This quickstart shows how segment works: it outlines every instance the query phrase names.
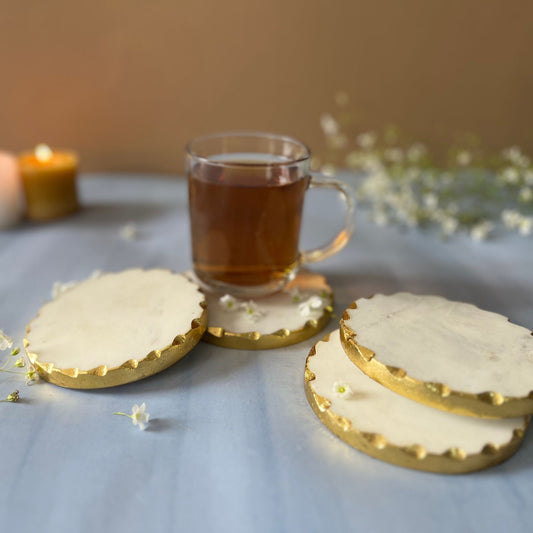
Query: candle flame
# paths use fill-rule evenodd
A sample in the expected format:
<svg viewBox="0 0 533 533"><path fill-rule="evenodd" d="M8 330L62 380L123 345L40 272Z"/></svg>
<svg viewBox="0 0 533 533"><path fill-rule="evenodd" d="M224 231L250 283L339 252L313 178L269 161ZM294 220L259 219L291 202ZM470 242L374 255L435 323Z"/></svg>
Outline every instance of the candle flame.
<svg viewBox="0 0 533 533"><path fill-rule="evenodd" d="M35 151L35 155L38 161L42 162L46 162L50 160L52 158L53 154L53 153L49 146L45 144L40 144L36 146Z"/></svg>

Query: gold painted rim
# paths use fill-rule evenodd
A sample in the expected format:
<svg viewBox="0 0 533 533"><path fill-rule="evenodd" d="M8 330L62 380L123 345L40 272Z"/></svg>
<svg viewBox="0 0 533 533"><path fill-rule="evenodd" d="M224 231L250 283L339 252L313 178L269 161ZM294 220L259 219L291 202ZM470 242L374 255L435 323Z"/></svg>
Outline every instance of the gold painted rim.
<svg viewBox="0 0 533 533"><path fill-rule="evenodd" d="M326 327L333 313L333 306L329 305L323 308L323 314L316 320L308 320L303 327L296 330L290 330L283 328L268 334L261 334L260 332L254 331L239 333L230 332L220 327L208 327L204 335L203 340L209 343L219 346L227 348L249 350L258 350L273 349L287 346L299 343L312 337ZM331 292L331 297L333 300L333 295Z"/></svg>
<svg viewBox="0 0 533 533"><path fill-rule="evenodd" d="M331 400L317 394L313 389L312 383L316 376L308 367L309 360L316 354L316 345L311 348L307 357L305 366L304 385L305 392L308 402L319 419L329 430L346 443L368 455L386 462L407 468L436 473L459 474L481 470L499 464L513 455L518 449L522 442L529 423L529 417L524 417L524 427L513 431L513 436L509 442L499 446L488 442L478 454L467 454L462 448L451 448L440 454L429 453L422 445L398 446L391 443L381 434L364 432L357 430L349 419L338 415L330 410ZM321 342L329 342L330 333L323 338Z"/></svg>
<svg viewBox="0 0 533 533"><path fill-rule="evenodd" d="M109 368L104 364L89 370L81 370L77 368L60 369L52 363L43 363L38 360L38 355L30 351L30 343L25 336L23 342L26 353L30 361L35 367L41 378L51 383L62 387L76 389L93 389L113 387L137 381L149 377L166 369L184 357L199 342L207 328L207 305L205 299L200 302L202 310L200 317L192 319L191 328L184 334L177 335L169 345L161 349L154 349L142 359L138 360L133 358L116 367ZM39 314L29 323L26 329L26 335L30 332L32 323L39 318ZM202 291L198 288L198 292L203 295Z"/></svg>
<svg viewBox="0 0 533 533"><path fill-rule="evenodd" d="M381 362L373 351L357 343L356 332L347 325L345 321L351 319L346 309L340 322L340 337L344 350L351 361L355 364L368 376L389 389L408 398L441 410L467 416L489 418L504 418L524 416L533 414L533 390L526 397L516 397L506 396L496 391L487 391L476 394L454 390L445 384L438 382L427 382L419 380L408 375L406 370L401 368L387 365ZM357 309L357 305L354 301L348 309Z"/></svg>

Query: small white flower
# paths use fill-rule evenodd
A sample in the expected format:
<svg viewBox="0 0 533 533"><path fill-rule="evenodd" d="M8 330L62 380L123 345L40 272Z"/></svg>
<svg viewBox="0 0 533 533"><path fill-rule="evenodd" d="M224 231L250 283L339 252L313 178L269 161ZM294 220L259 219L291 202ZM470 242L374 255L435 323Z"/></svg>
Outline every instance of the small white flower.
<svg viewBox="0 0 533 533"><path fill-rule="evenodd" d="M532 230L533 221L532 219L527 217L523 217L519 225L519 233L522 235L526 236L531 234Z"/></svg>
<svg viewBox="0 0 533 533"><path fill-rule="evenodd" d="M531 161L530 160L527 156L523 155L516 161L516 163L517 165L523 168L528 168L530 164Z"/></svg>
<svg viewBox="0 0 533 533"><path fill-rule="evenodd" d="M523 168L527 168L530 163L530 159L522 153L520 147L516 146L511 147L507 148L502 151L502 157L510 162L515 165Z"/></svg>
<svg viewBox="0 0 533 533"><path fill-rule="evenodd" d="M516 161L522 157L521 151L520 147L516 146L512 146L502 150L502 157L505 159L509 160L511 162L516 163Z"/></svg>
<svg viewBox="0 0 533 533"><path fill-rule="evenodd" d="M359 168L363 166L366 156L361 151L355 150L348 153L345 158L345 165L349 168Z"/></svg>
<svg viewBox="0 0 533 533"><path fill-rule="evenodd" d="M126 240L132 241L138 238L139 232L136 223L130 222L120 228L119 233L120 237Z"/></svg>
<svg viewBox="0 0 533 533"><path fill-rule="evenodd" d="M519 227L522 219L522 215L516 210L507 209L502 211L501 217L502 221L506 228L510 229L514 229Z"/></svg>
<svg viewBox="0 0 533 533"><path fill-rule="evenodd" d="M248 319L254 322L258 320L260 317L264 316L264 311L263 313L254 301L250 300L250 301L241 303L241 308L245 313Z"/></svg>
<svg viewBox="0 0 533 533"><path fill-rule="evenodd" d="M420 168L412 166L407 169L406 170L405 175L407 179L411 182L415 181L419 179L421 175L421 171ZM430 182L430 178L426 178L425 182Z"/></svg>
<svg viewBox="0 0 533 533"><path fill-rule="evenodd" d="M360 134L356 138L356 142L362 149L367 150L373 148L377 140L377 136L375 132L365 132Z"/></svg>
<svg viewBox="0 0 533 533"><path fill-rule="evenodd" d="M404 160L404 155L403 151L399 148L389 148L385 150L384 154L384 158L390 162L393 163L400 163Z"/></svg>
<svg viewBox="0 0 533 533"><path fill-rule="evenodd" d="M313 156L312 155L310 164L312 172L313 171L318 171L320 168L322 163L320 159L315 156Z"/></svg>
<svg viewBox="0 0 533 533"><path fill-rule="evenodd" d="M446 216L442 218L440 223L443 234L447 236L453 235L458 229L459 223L457 219L451 216Z"/></svg>
<svg viewBox="0 0 533 533"><path fill-rule="evenodd" d="M367 152L369 153L364 154L363 165L363 169L367 172L371 174L382 173L386 170L384 165L382 159L372 152Z"/></svg>
<svg viewBox="0 0 533 533"><path fill-rule="evenodd" d="M237 299L232 296L228 294L226 294L219 299L219 304L224 310L233 312L239 309L239 303Z"/></svg>
<svg viewBox="0 0 533 533"><path fill-rule="evenodd" d="M351 388L347 383L343 382L335 382L333 385L333 391L334 395L340 398L346 399L352 396L353 392Z"/></svg>
<svg viewBox="0 0 533 533"><path fill-rule="evenodd" d="M520 178L520 175L517 169L513 167L506 167L499 176L500 180L508 184L517 184Z"/></svg>
<svg viewBox="0 0 533 533"><path fill-rule="evenodd" d="M5 350L9 348L13 345L13 339L11 338L1 330L0 331L0 350Z"/></svg>
<svg viewBox="0 0 533 533"><path fill-rule="evenodd" d="M334 165L330 164L326 164L321 167L321 173L327 176L331 177L335 175L336 169Z"/></svg>
<svg viewBox="0 0 533 533"><path fill-rule="evenodd" d="M374 173L369 177L368 177L358 189L358 193L368 198L380 199L386 196L392 189L392 183L388 175L384 173Z"/></svg>
<svg viewBox="0 0 533 533"><path fill-rule="evenodd" d="M335 95L335 100L336 104L340 107L345 107L349 102L349 97L347 93L343 91L338 91Z"/></svg>
<svg viewBox="0 0 533 533"><path fill-rule="evenodd" d="M468 166L472 161L472 155L469 151L465 150L463 150L457 153L456 160L457 164L461 166Z"/></svg>
<svg viewBox="0 0 533 533"><path fill-rule="evenodd" d="M51 293L52 299L55 299L65 292L71 289L81 282L75 281L70 281L65 283L59 282L54 282ZM87 278L88 280L92 279L96 279L102 275L102 270L94 270L91 275Z"/></svg>
<svg viewBox="0 0 533 533"><path fill-rule="evenodd" d="M320 294L320 298L326 303L330 302L332 295L328 290L324 289L323 289Z"/></svg>
<svg viewBox="0 0 533 533"><path fill-rule="evenodd" d="M149 421L150 414L146 412L146 404L144 403L139 407L136 403L132 408L132 415L126 413L120 412L114 412L113 415L118 415L125 416L131 419L134 426L138 426L140 430L145 430L146 426Z"/></svg>
<svg viewBox="0 0 533 533"><path fill-rule="evenodd" d="M520 190L519 195L519 199L523 202L528 202L533 199L533 189L529 187L522 187Z"/></svg>
<svg viewBox="0 0 533 533"><path fill-rule="evenodd" d="M40 377L36 369L33 365L28 366L28 370L25 375L26 379L26 385L31 385L39 381Z"/></svg>
<svg viewBox="0 0 533 533"><path fill-rule="evenodd" d="M339 134L328 137L328 144L332 149L336 149L339 150L346 147L348 143L348 140L346 136L342 134Z"/></svg>
<svg viewBox="0 0 533 533"><path fill-rule="evenodd" d="M436 194L432 193L428 193L423 196L423 202L426 208L431 209L433 209L437 207L438 203L438 198Z"/></svg>
<svg viewBox="0 0 533 533"><path fill-rule="evenodd" d="M149 421L150 414L146 412L146 404L142 403L140 407L136 404L132 407L132 421L134 426L138 426L140 430L145 430L146 425Z"/></svg>
<svg viewBox="0 0 533 533"><path fill-rule="evenodd" d="M373 216L372 219L375 224L381 227L387 226L389 223L389 218L387 214L384 210L380 209L378 209L373 212Z"/></svg>
<svg viewBox="0 0 533 533"><path fill-rule="evenodd" d="M322 129L324 133L327 137L332 136L339 134L340 129L339 125L332 115L328 113L323 113L320 117L320 124Z"/></svg>
<svg viewBox="0 0 533 533"><path fill-rule="evenodd" d="M306 296L300 292L298 288L299 287L293 287L293 288L285 290L284 292L288 293L289 296L292 303L298 303Z"/></svg>
<svg viewBox="0 0 533 533"><path fill-rule="evenodd" d="M471 228L470 234L472 239L478 241L482 241L487 240L488 237L493 228L493 224L488 221L484 221L477 224Z"/></svg>
<svg viewBox="0 0 533 533"><path fill-rule="evenodd" d="M407 151L407 158L410 162L415 163L419 162L422 157L428 152L424 144L416 143L411 146Z"/></svg>
<svg viewBox="0 0 533 533"><path fill-rule="evenodd" d="M324 303L323 299L316 295L313 295L305 301L300 304L298 308L299 312L302 316L309 316L313 310L317 310L322 309Z"/></svg>
<svg viewBox="0 0 533 533"><path fill-rule="evenodd" d="M51 295L53 300L57 298L62 294L66 292L71 289L79 283L75 281L71 281L63 283L59 282L55 282L53 285Z"/></svg>

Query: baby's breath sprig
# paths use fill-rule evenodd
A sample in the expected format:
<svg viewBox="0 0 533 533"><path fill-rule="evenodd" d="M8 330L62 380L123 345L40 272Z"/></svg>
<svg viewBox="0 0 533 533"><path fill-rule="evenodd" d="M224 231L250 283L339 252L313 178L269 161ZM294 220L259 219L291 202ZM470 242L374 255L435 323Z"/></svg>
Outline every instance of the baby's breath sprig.
<svg viewBox="0 0 533 533"><path fill-rule="evenodd" d="M20 348L16 348L11 351L11 356L5 360L3 364L0 368L0 372L9 373L23 373L11 369L18 368L23 368L27 365L23 357L19 357L13 362L12 358L17 356L20 352Z"/></svg>
<svg viewBox="0 0 533 533"><path fill-rule="evenodd" d="M13 358L17 357L21 352L20 347L11 348L10 356L6 358L6 359L0 367L0 373L18 374L25 377L27 386L33 384L39 380L39 375L35 367L29 362L24 354L13 361ZM13 345L13 340L0 330L0 342L3 342L3 346L2 350L9 348ZM17 370L19 369L25 369L23 370Z"/></svg>
<svg viewBox="0 0 533 533"><path fill-rule="evenodd" d="M265 314L254 301L241 301L228 294L226 294L219 298L218 303L220 308L227 312L240 312L244 314L248 320L254 322L265 315Z"/></svg>
<svg viewBox="0 0 533 533"><path fill-rule="evenodd" d="M26 385L32 385L38 381L39 381L40 377L36 369L33 365L29 365L27 372L24 375L26 379Z"/></svg>
<svg viewBox="0 0 533 533"><path fill-rule="evenodd" d="M437 164L426 146L419 142L406 141L395 126L387 126L381 131L356 132L354 117L346 109L347 97L342 97L342 106L337 97L338 113L322 113L320 121L326 140L327 152L318 166L316 159L313 165L330 174L338 168L348 168L360 178L357 193L358 201L369 208L371 220L379 226L398 225L406 227L432 227L438 229L443 238L447 238L460 231L466 232L475 240L486 240L497 229L516 232L523 236L533 234L533 168L531 160L517 145L506 148L498 154L484 155L479 139L472 135L465 135L448 150L447 165ZM340 137L347 142L339 142Z"/></svg>

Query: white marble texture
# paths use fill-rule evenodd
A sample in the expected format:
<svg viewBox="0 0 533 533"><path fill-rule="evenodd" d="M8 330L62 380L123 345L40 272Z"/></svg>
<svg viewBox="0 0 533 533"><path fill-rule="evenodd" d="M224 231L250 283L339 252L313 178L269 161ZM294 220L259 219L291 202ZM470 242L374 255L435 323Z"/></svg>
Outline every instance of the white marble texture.
<svg viewBox="0 0 533 533"><path fill-rule="evenodd" d="M533 519L533 440L530 432L518 453L503 465L473 475L449 476L410 471L374 460L347 446L322 426L307 403L303 389L303 367L308 351L320 335L301 344L264 353L230 350L203 343L175 366L149 379L114 389L93 391L65 390L43 382L27 388L17 375L0 375L0 397L18 387L23 398L19 404L0 403L0 530L39 533L112 531L123 532L352 532L530 532ZM185 270L190 266L186 182L134 176L81 179L80 194L85 209L71 218L44 225L28 224L0 233L0 327L20 344L26 324L50 295L53 282L85 279L96 269L115 271L136 267ZM513 235L483 244L461 236L445 244L432 236L373 226L358 212L356 233L348 247L336 256L314 267L326 275L336 295L337 316L355 299L378 293L405 291L421 294L439 294L453 300L467 301L509 317L516 324L533 327L533 239ZM336 229L336 195L311 191L308 197L303 245L320 244ZM145 432L139 431L128 419L111 415L145 401L152 420ZM131 220L139 226L139 238L128 242L119 236L120 228ZM333 320L328 330L337 328Z"/></svg>
<svg viewBox="0 0 533 533"><path fill-rule="evenodd" d="M428 453L441 454L452 448L461 448L468 454L479 454L485 445L491 443L501 446L511 442L513 435L513 431L524 427L525 419L521 417L495 420L462 416L435 409L394 393L367 376L346 356L340 341L339 330L335 330L331 334L328 342L318 342L316 348L316 354L309 359L308 367L315 375L315 379L309 384L315 393L331 402L330 411L351 421L353 428L361 432L383 435L388 443L397 446L407 446L422 445ZM348 386L353 393L340 397L334 393L334 385L339 382Z"/></svg>
<svg viewBox="0 0 533 533"><path fill-rule="evenodd" d="M192 320L200 318L203 312L201 305L205 298L196 285L183 275L178 275L162 269L129 269L117 274L106 274L81 282L42 307L38 315L31 323L31 328L26 337L29 351L36 354L40 363L53 363L55 367L63 370L73 368L86 371L105 365L109 368L117 367L132 359L141 361L154 349L161 350L170 345L178 335L185 335L190 331Z"/></svg>
<svg viewBox="0 0 533 533"><path fill-rule="evenodd" d="M349 309L346 324L356 335L357 342L375 353L376 360L386 365L405 369L408 376L421 381L443 383L453 390L474 394L494 391L509 397L526 397L533 389L533 337L530 329L511 323L501 314L486 311L467 303L448 300L442 297L410 294L401 292L393 295L376 295L370 299L362 298L357 300L357 309Z"/></svg>

